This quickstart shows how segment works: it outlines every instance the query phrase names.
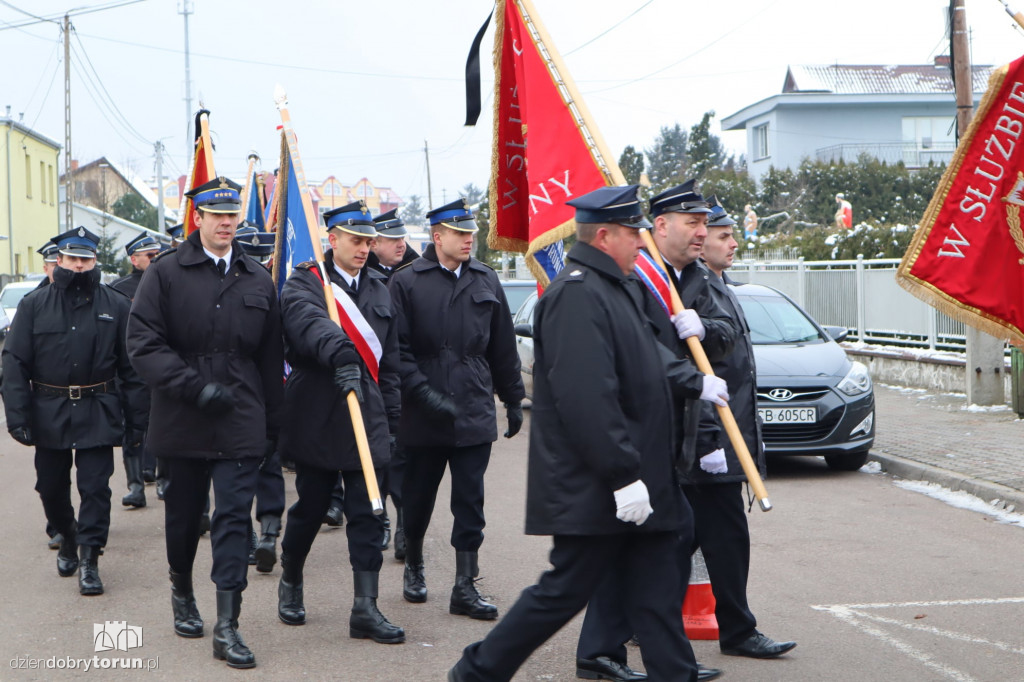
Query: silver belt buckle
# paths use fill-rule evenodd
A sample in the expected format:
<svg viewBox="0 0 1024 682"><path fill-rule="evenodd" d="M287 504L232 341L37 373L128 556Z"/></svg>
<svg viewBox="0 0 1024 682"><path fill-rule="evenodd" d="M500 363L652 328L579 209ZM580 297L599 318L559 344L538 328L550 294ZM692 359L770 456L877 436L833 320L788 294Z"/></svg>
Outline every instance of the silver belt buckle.
<svg viewBox="0 0 1024 682"><path fill-rule="evenodd" d="M81 386L76 385L74 386L68 386L69 396L69 400L80 400L82 396L81 393Z"/></svg>

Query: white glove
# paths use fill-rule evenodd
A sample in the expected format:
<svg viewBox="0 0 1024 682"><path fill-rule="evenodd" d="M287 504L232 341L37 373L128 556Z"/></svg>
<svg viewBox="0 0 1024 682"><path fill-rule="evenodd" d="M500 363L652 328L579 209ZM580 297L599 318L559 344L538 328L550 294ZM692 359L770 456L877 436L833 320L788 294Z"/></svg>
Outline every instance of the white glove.
<svg viewBox="0 0 1024 682"><path fill-rule="evenodd" d="M628 523L632 522L641 526L653 512L650 502L649 492L643 480L638 480L614 492L617 510L616 515L618 519Z"/></svg>
<svg viewBox="0 0 1024 682"><path fill-rule="evenodd" d="M728 472L728 467L725 455L724 449L720 448L700 458L700 468L706 472L713 474L722 474Z"/></svg>
<svg viewBox="0 0 1024 682"><path fill-rule="evenodd" d="M703 375L703 386L700 399L708 401L720 406L725 407L729 399L728 388L726 382L722 379L713 375Z"/></svg>
<svg viewBox="0 0 1024 682"><path fill-rule="evenodd" d="M680 339L685 339L691 336L697 336L699 340L703 340L705 336L705 328L698 315L693 309L685 309L680 312L672 316L671 320L675 327L678 335Z"/></svg>

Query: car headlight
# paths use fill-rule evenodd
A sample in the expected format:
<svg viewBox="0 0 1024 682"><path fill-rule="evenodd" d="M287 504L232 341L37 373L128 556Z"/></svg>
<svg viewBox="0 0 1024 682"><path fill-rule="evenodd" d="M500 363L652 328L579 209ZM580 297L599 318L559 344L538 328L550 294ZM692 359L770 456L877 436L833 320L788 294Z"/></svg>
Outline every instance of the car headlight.
<svg viewBox="0 0 1024 682"><path fill-rule="evenodd" d="M867 368L863 363L854 361L847 375L838 384L837 388L844 393L850 396L856 396L868 392L871 388L871 379Z"/></svg>

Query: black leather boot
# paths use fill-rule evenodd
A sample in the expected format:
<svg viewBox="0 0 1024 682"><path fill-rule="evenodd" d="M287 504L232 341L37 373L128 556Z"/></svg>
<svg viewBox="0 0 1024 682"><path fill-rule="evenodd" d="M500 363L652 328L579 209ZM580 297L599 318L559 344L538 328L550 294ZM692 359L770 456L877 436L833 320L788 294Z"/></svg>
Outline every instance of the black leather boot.
<svg viewBox="0 0 1024 682"><path fill-rule="evenodd" d="M383 527L384 531L381 546L381 551L388 549L392 536L390 520L385 509L385 511L382 516Z"/></svg>
<svg viewBox="0 0 1024 682"><path fill-rule="evenodd" d="M456 579L451 596L449 613L456 615L468 615L471 619L490 620L496 619L498 615L497 607L485 601L475 587L475 582L479 573L477 552L460 552L456 551Z"/></svg>
<svg viewBox="0 0 1024 682"><path fill-rule="evenodd" d="M246 645L241 635L238 631L238 619L242 597L242 591L223 591L217 590L216 597L218 618L214 629L213 648L214 659L225 660L229 667L242 669L255 667L256 663L253 653Z"/></svg>
<svg viewBox="0 0 1024 682"><path fill-rule="evenodd" d="M424 603L427 599L427 590L425 584L425 575L422 551L423 538L407 538L405 565L403 580L403 596L406 601L413 603Z"/></svg>
<svg viewBox="0 0 1024 682"><path fill-rule="evenodd" d="M211 521L210 516L208 512L204 512L201 517L199 527L199 532L200 536L206 534L210 530L211 526Z"/></svg>
<svg viewBox="0 0 1024 682"><path fill-rule="evenodd" d="M70 577L77 571L79 564L77 538L77 526L73 525L69 531L61 534L62 538L57 556L57 566L58 574L62 577Z"/></svg>
<svg viewBox="0 0 1024 682"><path fill-rule="evenodd" d="M405 634L403 629L390 623L377 607L378 585L379 575L377 571L355 571L353 575L354 583L354 601L350 618L350 637L358 639L369 638L378 643L393 644L405 642Z"/></svg>
<svg viewBox="0 0 1024 682"><path fill-rule="evenodd" d="M266 515L260 519L261 525L261 535L255 549L256 571L263 573L270 573L277 561L276 545L281 526L281 520L280 516Z"/></svg>
<svg viewBox="0 0 1024 682"><path fill-rule="evenodd" d="M140 458L133 456L125 456L123 460L129 491L122 499L122 505L126 507L142 508L146 506L146 501L144 489L144 484Z"/></svg>
<svg viewBox="0 0 1024 682"><path fill-rule="evenodd" d="M396 506L396 521L394 535L394 556L396 560L403 561L406 557L406 539L404 527L404 517L402 507Z"/></svg>
<svg viewBox="0 0 1024 682"><path fill-rule="evenodd" d="M103 585L98 572L98 564L99 548L95 547L83 545L79 547L80 554L79 571L79 578L80 594L88 596L95 595L101 595L104 591Z"/></svg>
<svg viewBox="0 0 1024 682"><path fill-rule="evenodd" d="M282 574L279 584L278 594L279 598L278 611L279 619L284 623L290 625L305 625L305 612L303 600L303 567L305 558L294 559L283 553L281 557Z"/></svg>
<svg viewBox="0 0 1024 682"><path fill-rule="evenodd" d="M191 573L177 573L169 569L170 580L172 584L171 599L175 633L179 636L186 638L202 638L204 624L199 614L193 590Z"/></svg>
<svg viewBox="0 0 1024 682"><path fill-rule="evenodd" d="M144 483L148 484L156 481L156 475L153 469L142 468L142 475Z"/></svg>
<svg viewBox="0 0 1024 682"><path fill-rule="evenodd" d="M257 535L254 530L250 529L250 540L248 550L247 564L251 566L256 565L256 560L255 553L259 540Z"/></svg>
<svg viewBox="0 0 1024 682"><path fill-rule="evenodd" d="M156 480L156 493L159 500L163 501L166 488L168 482L166 478L162 478L158 477Z"/></svg>

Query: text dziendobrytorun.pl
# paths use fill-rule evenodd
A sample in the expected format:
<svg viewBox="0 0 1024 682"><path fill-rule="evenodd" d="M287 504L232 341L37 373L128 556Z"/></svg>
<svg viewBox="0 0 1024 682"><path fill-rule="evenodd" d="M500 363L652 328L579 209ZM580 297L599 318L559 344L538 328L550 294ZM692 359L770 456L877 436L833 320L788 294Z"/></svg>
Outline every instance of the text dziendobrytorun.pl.
<svg viewBox="0 0 1024 682"><path fill-rule="evenodd" d="M106 670L117 669L127 669L153 671L159 669L159 657L152 658L132 657L102 657L96 656L84 658L65 656L53 656L46 658L33 658L28 656L11 658L9 664L11 669L18 670L79 670L86 672L96 669Z"/></svg>

